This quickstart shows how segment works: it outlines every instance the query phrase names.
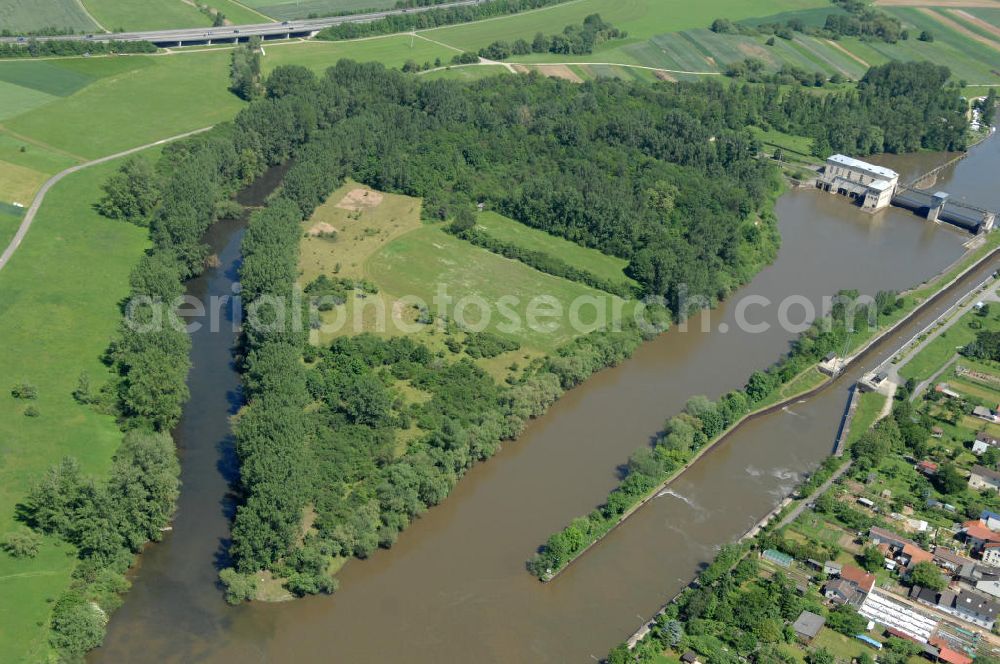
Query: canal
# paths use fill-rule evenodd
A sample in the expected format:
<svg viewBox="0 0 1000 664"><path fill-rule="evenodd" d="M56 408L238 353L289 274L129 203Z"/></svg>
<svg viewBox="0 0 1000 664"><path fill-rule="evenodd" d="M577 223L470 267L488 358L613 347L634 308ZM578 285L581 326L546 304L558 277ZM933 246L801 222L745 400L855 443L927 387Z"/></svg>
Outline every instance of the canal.
<svg viewBox="0 0 1000 664"><path fill-rule="evenodd" d="M238 402L238 382L231 365L232 334L194 334L191 400L175 435L181 452L184 484L174 530L143 555L124 607L112 618L105 646L91 655L92 662L556 662L580 662L601 657L686 584L721 544L735 539L784 497L831 449L846 398L847 379L793 408L748 423L677 479L666 494L651 503L551 583L543 585L524 571L524 561L549 534L597 505L619 481L617 469L635 449L647 443L692 394L715 396L742 385L749 374L776 360L796 334L779 326L780 303L794 297L814 304L845 287L866 293L911 287L943 270L960 256L968 237L900 210L887 210L873 217L851 207L845 200L809 189L783 195L777 207L783 246L776 261L717 309L642 346L630 361L600 374L568 394L489 461L471 470L448 499L411 525L392 549L344 566L335 596L228 608L212 582L228 528L229 416ZM1000 142L993 138L940 176L936 187L999 208L1000 191L980 174L1000 171ZM192 293L231 294L242 226L219 224L211 239L222 264L191 284ZM947 156L922 154L882 160L901 171L932 168ZM744 318L770 326L765 332L748 332L737 325L738 301L756 297ZM803 320L801 300L785 313L793 322ZM875 352L851 372L859 372L881 360Z"/></svg>

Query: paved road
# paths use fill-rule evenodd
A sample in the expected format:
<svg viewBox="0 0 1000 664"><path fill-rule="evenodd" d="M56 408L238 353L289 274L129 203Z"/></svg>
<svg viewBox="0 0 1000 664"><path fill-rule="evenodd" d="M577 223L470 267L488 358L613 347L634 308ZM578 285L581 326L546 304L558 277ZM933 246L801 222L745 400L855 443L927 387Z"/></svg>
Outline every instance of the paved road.
<svg viewBox="0 0 1000 664"><path fill-rule="evenodd" d="M52 41L90 39L94 41L106 41L110 39L126 41L148 41L158 45L176 44L180 42L190 43L221 42L247 39L252 36L271 37L300 36L313 33L325 28L346 23L364 23L399 14L423 12L431 9L446 8L481 4L487 0L458 0L451 2L426 6L331 17L211 28L207 27L114 33L96 33L84 36L75 35L42 36L35 38L40 41ZM24 41L23 37L0 38L0 42L13 42Z"/></svg>
<svg viewBox="0 0 1000 664"><path fill-rule="evenodd" d="M0 256L0 271L4 268L27 234L46 195L52 187L68 175L90 167L139 152L146 149L191 136L211 129L211 127L206 127L167 138L70 167L58 173L45 182L35 196L30 206L25 214L17 231L9 244Z"/></svg>

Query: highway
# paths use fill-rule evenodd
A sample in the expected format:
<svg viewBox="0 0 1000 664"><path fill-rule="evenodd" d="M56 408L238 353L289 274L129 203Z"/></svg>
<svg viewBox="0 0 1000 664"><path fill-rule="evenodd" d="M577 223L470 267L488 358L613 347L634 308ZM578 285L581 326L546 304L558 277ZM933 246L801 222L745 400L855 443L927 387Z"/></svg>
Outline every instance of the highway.
<svg viewBox="0 0 1000 664"><path fill-rule="evenodd" d="M325 28L346 23L361 23L370 22L394 15L423 12L432 9L477 5L489 0L459 0L430 6L386 10L377 12L288 21L207 28L203 27L150 31L43 36L32 38L38 41L88 40L97 42L114 40L127 41L148 41L158 46L196 45L245 41L255 36L268 40L310 36ZM23 37L3 37L0 42L15 43L28 41Z"/></svg>

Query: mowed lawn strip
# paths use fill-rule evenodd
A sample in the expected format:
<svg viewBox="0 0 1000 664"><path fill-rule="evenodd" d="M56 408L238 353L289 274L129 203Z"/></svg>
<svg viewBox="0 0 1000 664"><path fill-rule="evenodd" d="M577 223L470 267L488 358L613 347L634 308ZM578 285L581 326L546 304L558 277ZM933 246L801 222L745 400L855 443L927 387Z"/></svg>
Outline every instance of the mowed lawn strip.
<svg viewBox="0 0 1000 664"><path fill-rule="evenodd" d="M111 163L72 174L52 189L39 212L32 231L0 276L0 376L4 377L0 389L0 535L15 528L14 510L29 488L51 466L68 454L78 458L86 473L103 476L122 437L113 418L76 403L71 396L81 372L87 371L96 389L109 378L100 358L120 322L118 303L128 292L128 273L147 245L145 230L98 216L91 206L100 196L100 185L119 163ZM53 538L46 538L41 554L36 559L16 560L0 552L0 662L45 661L50 603L66 585L76 558ZM38 399L30 402L13 399L10 389L23 380L38 387ZM26 417L23 410L30 404L39 409L39 417Z"/></svg>
<svg viewBox="0 0 1000 664"><path fill-rule="evenodd" d="M539 251L560 259L574 267L584 270L603 279L634 286L638 286L637 282L626 276L624 271L628 264L628 260L605 254L596 249L586 247L531 227L491 211L487 211L477 215L477 223L492 237L528 250Z"/></svg>

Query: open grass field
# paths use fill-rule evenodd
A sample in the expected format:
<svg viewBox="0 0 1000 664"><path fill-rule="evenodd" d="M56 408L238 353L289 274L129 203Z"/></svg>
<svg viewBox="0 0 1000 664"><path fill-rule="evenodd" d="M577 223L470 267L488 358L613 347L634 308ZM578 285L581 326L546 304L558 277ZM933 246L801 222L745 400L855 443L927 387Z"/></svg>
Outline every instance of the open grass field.
<svg viewBox="0 0 1000 664"><path fill-rule="evenodd" d="M99 29L76 0L0 0L0 26L13 32L30 32L52 27L83 32L93 31Z"/></svg>
<svg viewBox="0 0 1000 664"><path fill-rule="evenodd" d="M378 295L352 298L344 305L320 316L330 328L314 333L314 340L324 342L335 336L366 331L389 335L408 331L392 324L393 316L413 324L417 312L405 298L416 297L426 303L432 313L454 314L461 298L478 297L493 305L505 294L519 298L507 306L526 323L529 300L537 296L552 296L564 309L558 330L530 329L526 324L515 330L507 328L501 312L495 308L487 325L481 315L481 309L473 304L464 311L469 325L485 322L485 328L522 342L522 353L549 352L590 328L572 329L568 321L568 307L575 298L588 295L604 305L610 317L613 301L628 311L626 303L594 289L536 271L517 261L509 260L479 248L446 233L440 225L430 225L420 222L420 201L409 197L380 193L350 181L332 194L304 225L300 262L300 283L304 286L321 274L371 280L381 288ZM547 247L560 246L608 273L618 269L619 280L621 262L561 240ZM442 285L453 303L440 308L433 302ZM594 320L594 308L585 306L578 317L588 324ZM516 223L494 214L492 228ZM531 246L542 246L540 238L527 234ZM433 334L430 327L416 332L424 338ZM438 346L442 340L428 340ZM379 324L379 315L388 325ZM500 365L488 369L504 370Z"/></svg>
<svg viewBox="0 0 1000 664"><path fill-rule="evenodd" d="M95 75L96 80L73 94L4 121L5 129L84 158L95 158L231 118L243 103L227 90L229 53L224 50L182 55L59 60L60 65L70 63L81 72ZM9 64L0 62L0 69Z"/></svg>
<svg viewBox="0 0 1000 664"><path fill-rule="evenodd" d="M851 424L851 429L848 435L848 445L852 444L862 436L874 424L885 404L887 397L879 392L864 392L860 395L858 406Z"/></svg>
<svg viewBox="0 0 1000 664"><path fill-rule="evenodd" d="M192 3L188 3L183 0L83 0L84 4L97 21L110 30L150 30L207 26L212 25L212 19L202 12Z"/></svg>
<svg viewBox="0 0 1000 664"><path fill-rule="evenodd" d="M624 275L624 269L629 264L627 260L607 255L595 249L588 248L530 227L496 213L487 211L477 215L477 224L494 238L528 250L539 251L561 259L577 268L585 270L603 279L631 285L637 285L635 281Z"/></svg>
<svg viewBox="0 0 1000 664"><path fill-rule="evenodd" d="M378 10L391 8L395 6L395 0L286 0L282 1L274 0L242 0L243 4L253 8L262 13L280 20L302 19L313 15L322 16L368 10Z"/></svg>
<svg viewBox="0 0 1000 664"><path fill-rule="evenodd" d="M395 297L416 296L428 304L432 313L456 316L463 298L485 300L493 314L481 316L482 309L474 304L463 310L467 326L484 325L487 330L519 341L525 347L550 353L576 336L594 329L592 324L575 330L568 318L570 304L578 298L590 297L610 317L616 302L627 312L629 303L584 286L539 272L519 262L507 259L471 245L446 233L441 226L424 227L401 236L384 247L369 260L366 271L388 293ZM561 313L550 318L531 320L532 300L544 296ZM439 306L434 300L443 286L453 301L450 307ZM593 323L595 309L586 306L579 317L586 323ZM503 296L512 296L517 299L506 301L509 317L498 308L497 304ZM511 317L519 319L517 323L509 325Z"/></svg>
<svg viewBox="0 0 1000 664"><path fill-rule="evenodd" d="M0 388L0 534L14 529L14 506L43 471L67 454L77 457L88 473L103 475L121 438L113 419L76 403L71 395L81 371L87 371L96 385L104 382L107 370L99 360L118 323L118 300L128 292L127 274L147 243L143 229L99 217L90 207L99 195L99 186L117 164L107 164L70 176L53 189L40 211L31 234L0 275L0 374L4 381ZM69 551L53 539L48 538L38 558L17 561L0 552L0 662L45 662L48 604L65 586L75 560ZM9 394L14 382L27 381L37 386L39 417L24 417L26 402L16 400Z"/></svg>

